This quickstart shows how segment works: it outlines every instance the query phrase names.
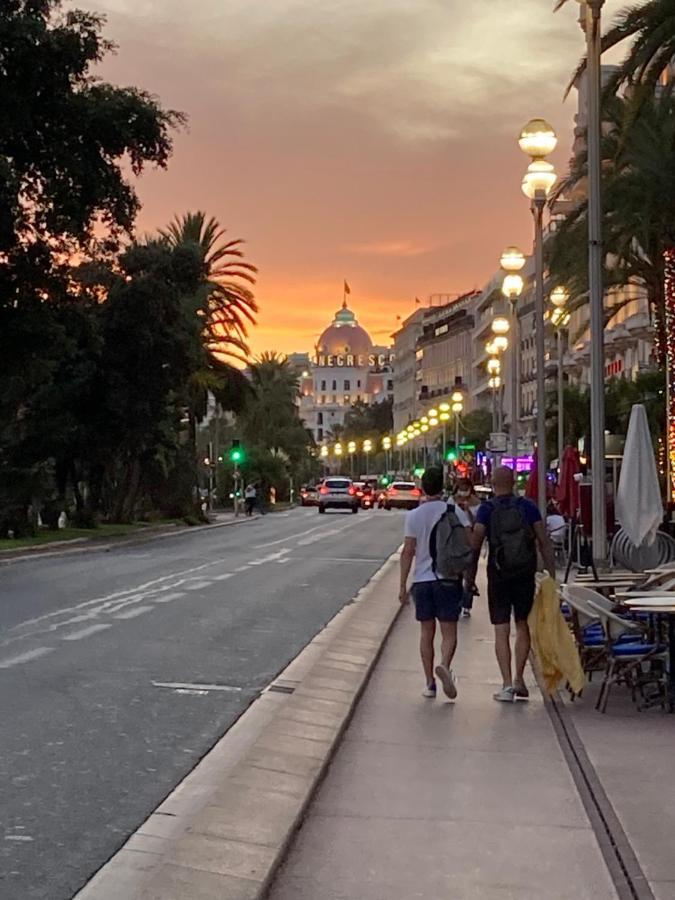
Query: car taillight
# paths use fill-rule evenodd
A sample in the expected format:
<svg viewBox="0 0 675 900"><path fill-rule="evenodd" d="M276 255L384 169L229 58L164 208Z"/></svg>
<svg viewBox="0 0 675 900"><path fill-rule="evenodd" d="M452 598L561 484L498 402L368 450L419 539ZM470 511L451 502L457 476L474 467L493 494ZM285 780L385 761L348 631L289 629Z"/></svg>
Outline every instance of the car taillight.
<svg viewBox="0 0 675 900"><path fill-rule="evenodd" d="M320 490L320 494L325 495L329 493L329 488L326 486L321 486Z"/></svg>
<svg viewBox="0 0 675 900"><path fill-rule="evenodd" d="M348 490L349 495L353 496L357 493L355 488L352 485Z"/></svg>
<svg viewBox="0 0 675 900"><path fill-rule="evenodd" d="M388 493L390 494L388 495L395 495L398 493L397 489L393 488L390 488Z"/></svg>
<svg viewBox="0 0 675 900"><path fill-rule="evenodd" d="M357 491L356 493L358 497L362 497L364 496L364 492L362 491Z"/></svg>
<svg viewBox="0 0 675 900"><path fill-rule="evenodd" d="M413 496L418 497L422 496L421 495L421 491L417 488L414 488L411 492Z"/></svg>

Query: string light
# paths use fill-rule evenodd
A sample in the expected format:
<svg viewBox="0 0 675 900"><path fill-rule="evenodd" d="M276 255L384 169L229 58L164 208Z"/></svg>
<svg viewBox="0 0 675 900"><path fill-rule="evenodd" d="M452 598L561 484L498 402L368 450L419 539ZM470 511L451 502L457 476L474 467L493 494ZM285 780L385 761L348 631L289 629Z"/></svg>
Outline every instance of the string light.
<svg viewBox="0 0 675 900"><path fill-rule="evenodd" d="M669 249L664 252L665 274L665 358L668 386L667 417L667 437L668 443L667 452L670 463L670 483L668 487L668 502L670 502L675 492L675 347L675 250ZM663 348L659 345L656 352L662 355Z"/></svg>

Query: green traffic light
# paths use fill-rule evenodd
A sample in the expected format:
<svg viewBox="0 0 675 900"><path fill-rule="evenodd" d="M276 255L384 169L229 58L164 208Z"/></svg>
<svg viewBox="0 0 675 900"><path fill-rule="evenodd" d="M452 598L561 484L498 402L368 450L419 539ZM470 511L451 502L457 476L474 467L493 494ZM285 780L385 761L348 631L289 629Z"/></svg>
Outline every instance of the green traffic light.
<svg viewBox="0 0 675 900"><path fill-rule="evenodd" d="M447 461L454 462L457 460L457 453L453 450L449 450L446 455L446 457Z"/></svg>
<svg viewBox="0 0 675 900"><path fill-rule="evenodd" d="M242 450L236 449L231 451L230 456L231 461L237 463L242 461L243 455Z"/></svg>

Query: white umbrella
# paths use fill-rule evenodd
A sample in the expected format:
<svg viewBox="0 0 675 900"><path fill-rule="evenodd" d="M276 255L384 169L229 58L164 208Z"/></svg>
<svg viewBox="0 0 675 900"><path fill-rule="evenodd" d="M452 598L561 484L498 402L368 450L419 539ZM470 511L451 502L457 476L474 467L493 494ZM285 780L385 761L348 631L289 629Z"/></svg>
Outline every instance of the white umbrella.
<svg viewBox="0 0 675 900"><path fill-rule="evenodd" d="M652 441L649 429L645 407L639 404L632 406L616 500L616 516L630 540L636 547L652 545L663 518L663 507Z"/></svg>

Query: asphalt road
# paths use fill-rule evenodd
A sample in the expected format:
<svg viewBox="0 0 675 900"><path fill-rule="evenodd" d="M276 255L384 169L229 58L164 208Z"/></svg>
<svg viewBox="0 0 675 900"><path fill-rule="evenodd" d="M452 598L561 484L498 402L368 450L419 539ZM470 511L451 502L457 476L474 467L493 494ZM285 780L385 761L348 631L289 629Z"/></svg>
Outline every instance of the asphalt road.
<svg viewBox="0 0 675 900"><path fill-rule="evenodd" d="M244 524L166 538L139 545L21 562L0 568L0 896L4 900L64 900L73 896L226 731L252 701L376 571L402 540L402 514L379 512L319 515L311 509L274 514ZM218 685L219 690L200 691L198 685Z"/></svg>

